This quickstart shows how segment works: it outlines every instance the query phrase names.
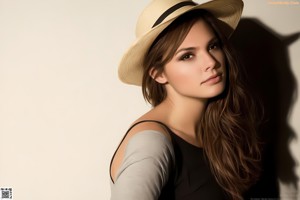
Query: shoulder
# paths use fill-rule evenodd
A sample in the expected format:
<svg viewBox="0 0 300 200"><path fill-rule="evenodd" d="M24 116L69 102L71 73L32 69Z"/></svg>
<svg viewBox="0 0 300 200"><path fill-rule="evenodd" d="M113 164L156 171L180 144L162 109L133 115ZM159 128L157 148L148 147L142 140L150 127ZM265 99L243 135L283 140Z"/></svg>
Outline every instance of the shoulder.
<svg viewBox="0 0 300 200"><path fill-rule="evenodd" d="M159 159L165 156L166 152L168 152L173 149L172 145L171 138L166 128L162 123L154 121L139 121L134 123L123 142L125 152L125 156L131 155L133 152L140 157L145 157L149 156L155 159L155 158Z"/></svg>
<svg viewBox="0 0 300 200"><path fill-rule="evenodd" d="M175 159L173 147L171 141L163 134L157 131L151 130L146 130L139 132L132 137L127 143L123 157L120 171L125 168L134 164L140 163L138 164L145 167L142 167L151 171L155 171L152 167L157 168L157 167L161 169L159 173L163 172L165 173L168 168L173 165L172 163Z"/></svg>
<svg viewBox="0 0 300 200"><path fill-rule="evenodd" d="M168 159L162 162L169 162L174 159L174 155L173 148L170 136L165 126L159 122L151 121L136 121L130 128L120 144L112 160L111 170L113 179L117 178L117 172L121 173L123 167L123 169L129 166L142 160L145 162L146 160L153 159L159 162L163 159Z"/></svg>
<svg viewBox="0 0 300 200"><path fill-rule="evenodd" d="M121 162L115 175L114 183L112 186L112 199L158 199L163 187L164 187L168 180L172 169L174 165L174 154L171 142L161 131L145 129L144 130L140 130L133 134L125 146L123 154L121 157Z"/></svg>
<svg viewBox="0 0 300 200"><path fill-rule="evenodd" d="M153 120L141 120L134 122L128 132L126 137L129 139L130 138L139 133L147 131L150 132L158 132L163 135L170 140L171 140L171 138L168 131L166 126L161 122Z"/></svg>

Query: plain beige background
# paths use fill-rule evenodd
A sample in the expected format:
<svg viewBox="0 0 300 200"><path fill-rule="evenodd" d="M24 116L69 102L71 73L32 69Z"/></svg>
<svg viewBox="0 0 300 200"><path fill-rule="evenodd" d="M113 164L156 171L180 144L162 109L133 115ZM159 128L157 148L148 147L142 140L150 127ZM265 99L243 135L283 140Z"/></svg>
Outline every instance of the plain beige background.
<svg viewBox="0 0 300 200"><path fill-rule="evenodd" d="M145 104L139 87L123 85L117 78L117 66L122 54L134 40L134 26L139 12L150 0L121 0L0 0L0 187L13 187L15 200L55 200L109 199L110 194L108 170L110 159L119 141L131 122L150 107ZM300 9L299 0L289 1L282 0L280 5L277 0L245 0L244 16L257 18L283 36L300 31ZM290 63L295 77L300 80L300 39L289 46ZM300 101L297 100L290 114L290 125L300 138ZM296 199L299 194L292 186L281 184L282 199ZM299 139L290 141L290 149L295 160L300 161L300 147ZM299 177L300 171L299 165L295 170Z"/></svg>

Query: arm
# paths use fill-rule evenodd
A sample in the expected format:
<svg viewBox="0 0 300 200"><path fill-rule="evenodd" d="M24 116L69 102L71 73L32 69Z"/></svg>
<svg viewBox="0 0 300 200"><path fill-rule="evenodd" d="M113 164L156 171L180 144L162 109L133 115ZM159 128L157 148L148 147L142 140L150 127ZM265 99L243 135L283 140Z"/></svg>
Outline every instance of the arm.
<svg viewBox="0 0 300 200"><path fill-rule="evenodd" d="M131 138L127 145L123 161L121 166L117 174L115 182L112 186L111 191L111 200L153 200L158 199L162 189L168 180L170 170L173 165L174 159L174 154L171 141L163 134L157 131L147 130L138 133Z"/></svg>

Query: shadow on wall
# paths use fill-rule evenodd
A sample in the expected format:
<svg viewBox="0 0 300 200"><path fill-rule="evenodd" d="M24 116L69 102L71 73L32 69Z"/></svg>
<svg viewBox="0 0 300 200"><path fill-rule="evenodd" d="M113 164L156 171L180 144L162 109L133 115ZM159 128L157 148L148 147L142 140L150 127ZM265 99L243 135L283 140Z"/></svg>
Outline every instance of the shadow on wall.
<svg viewBox="0 0 300 200"><path fill-rule="evenodd" d="M294 186L296 196L298 178L295 172L296 162L293 158L289 149L289 145L292 140L296 139L296 135L288 123L289 114L296 99L297 84L294 76L291 70L287 46L299 38L300 33L292 34L288 36L281 36L256 19L248 18L243 18L231 39L232 42L237 51L238 55L242 57L242 61L244 65L247 80L257 96L259 97L263 104L265 111L265 115L264 122L259 131L260 136L264 142L263 155L263 170L262 175L257 184L252 187L247 195L247 199L254 198L279 198L280 194L279 195L278 179L283 183Z"/></svg>

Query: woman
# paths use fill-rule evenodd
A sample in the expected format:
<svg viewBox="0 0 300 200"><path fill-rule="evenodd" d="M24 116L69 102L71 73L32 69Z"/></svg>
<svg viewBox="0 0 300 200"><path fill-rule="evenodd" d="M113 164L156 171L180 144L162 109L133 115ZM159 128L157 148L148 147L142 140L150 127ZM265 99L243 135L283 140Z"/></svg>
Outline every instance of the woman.
<svg viewBox="0 0 300 200"><path fill-rule="evenodd" d="M113 157L110 167L112 200L120 199L124 200L181 199L242 199L244 193L257 178L259 155L255 129L255 117L253 113L254 106L240 79L239 73L240 69L228 43L228 39L237 25L241 15L243 4L240 0L216 0L199 5L191 1L173 0L153 0L145 9L138 20L137 31L138 38L134 45L126 52L120 64L119 71L119 76L122 81L129 84L141 85L144 97L154 107L135 121L125 135Z"/></svg>

